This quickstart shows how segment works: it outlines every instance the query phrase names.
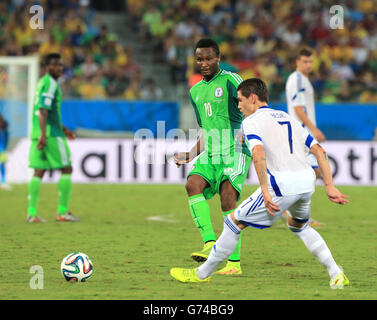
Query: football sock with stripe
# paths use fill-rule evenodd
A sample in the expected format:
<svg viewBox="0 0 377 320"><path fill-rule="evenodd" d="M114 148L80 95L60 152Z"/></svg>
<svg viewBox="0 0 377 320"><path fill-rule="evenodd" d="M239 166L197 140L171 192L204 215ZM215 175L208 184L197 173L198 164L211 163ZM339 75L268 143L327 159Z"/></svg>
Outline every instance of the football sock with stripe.
<svg viewBox="0 0 377 320"><path fill-rule="evenodd" d="M71 174L61 174L61 176L58 183L58 190L59 194L58 199L58 214L62 215L66 213L68 211L68 207L71 196L72 188L72 183Z"/></svg>
<svg viewBox="0 0 377 320"><path fill-rule="evenodd" d="M341 270L340 269L334 260L330 251L325 242L319 233L308 225L307 225L301 229L289 226L289 228L295 235L301 239L307 248L313 255L323 266L327 268L330 278L334 278Z"/></svg>
<svg viewBox="0 0 377 320"><path fill-rule="evenodd" d="M241 249L241 241L242 235L241 233L237 244L233 252L229 257L229 260L232 261L240 261ZM222 212L224 219L232 212L235 210L233 209L231 210L226 212Z"/></svg>
<svg viewBox="0 0 377 320"><path fill-rule="evenodd" d="M216 241L216 237L213 229L212 224L210 217L210 207L203 194L200 194L189 197L189 204L190 212L194 221L200 232L204 243L211 241Z"/></svg>
<svg viewBox="0 0 377 320"><path fill-rule="evenodd" d="M207 259L197 270L197 274L199 279L204 279L210 276L217 268L221 263L227 259L234 250L238 243L241 231L231 218L229 214L224 221L224 227L222 233L216 242L212 249L210 254Z"/></svg>
<svg viewBox="0 0 377 320"><path fill-rule="evenodd" d="M28 187L28 215L33 216L33 217L37 216L37 210L39 199L41 181L41 177L33 176L30 181Z"/></svg>

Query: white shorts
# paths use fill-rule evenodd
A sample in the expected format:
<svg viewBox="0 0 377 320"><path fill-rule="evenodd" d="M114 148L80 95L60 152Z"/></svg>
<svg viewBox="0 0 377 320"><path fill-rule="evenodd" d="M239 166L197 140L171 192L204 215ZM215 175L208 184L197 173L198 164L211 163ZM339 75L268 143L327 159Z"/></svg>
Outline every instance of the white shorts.
<svg viewBox="0 0 377 320"><path fill-rule="evenodd" d="M246 225L261 229L271 227L275 221L279 219L284 212L284 211L289 210L291 216L295 221L303 223L307 222L310 218L310 205L313 192L309 192L297 195L283 196L278 197L271 193L272 201L280 207L281 211L277 212L273 215L267 212L260 186L254 193L240 204L235 211L235 219Z"/></svg>
<svg viewBox="0 0 377 320"><path fill-rule="evenodd" d="M316 158L313 153L308 153L307 158L308 163L310 164L313 169L315 169L319 168L319 166Z"/></svg>

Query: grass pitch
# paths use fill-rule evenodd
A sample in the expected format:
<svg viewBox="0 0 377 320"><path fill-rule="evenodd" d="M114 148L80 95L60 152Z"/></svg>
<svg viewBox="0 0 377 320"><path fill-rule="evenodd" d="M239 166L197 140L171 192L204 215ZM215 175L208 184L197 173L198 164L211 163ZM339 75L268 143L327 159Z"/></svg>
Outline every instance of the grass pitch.
<svg viewBox="0 0 377 320"><path fill-rule="evenodd" d="M27 185L15 185L11 192L0 191L0 241L1 245L0 266L0 299L70 299L203 300L287 299L292 300L317 300L332 299L377 300L377 212L376 207L377 191L375 187L340 187L341 191L351 196L351 203L345 206L339 206L329 202L322 188L318 187L312 199L312 217L326 224L317 228L327 243L336 261L343 267L352 285L342 290L330 290L328 273L311 255L300 241L279 221L271 228L263 230L248 228L242 233L242 258L243 275L236 277L215 275L210 283L200 284L183 284L175 281L169 274L170 267L194 267L199 265L190 259L190 253L202 247L201 237L192 220L188 208L184 187L180 185L74 185L71 203L72 212L82 218L80 223L55 223L55 215L57 204L57 185L45 185L41 187L39 215L48 220L45 224L26 224ZM73 251L81 251L89 255L94 265L93 276L85 283L67 283L59 271L62 258ZM210 201L214 227L218 236L222 230L222 220L218 195ZM30 289L31 272L30 267L37 264L43 268L43 290ZM246 186L243 191L242 200L254 191L256 186Z"/></svg>

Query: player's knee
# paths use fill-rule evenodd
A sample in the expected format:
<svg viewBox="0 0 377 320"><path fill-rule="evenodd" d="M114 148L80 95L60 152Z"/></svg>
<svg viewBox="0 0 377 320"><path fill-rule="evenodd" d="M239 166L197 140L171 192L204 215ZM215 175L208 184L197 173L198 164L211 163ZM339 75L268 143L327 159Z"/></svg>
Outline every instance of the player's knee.
<svg viewBox="0 0 377 320"><path fill-rule="evenodd" d="M235 208L236 206L236 201L234 201L231 199L222 199L221 202L221 209L224 213L225 212L229 211Z"/></svg>
<svg viewBox="0 0 377 320"><path fill-rule="evenodd" d="M308 225L308 223L306 222L299 222L295 220L292 218L288 218L287 221L287 225L290 231L291 231L295 234L296 234L304 230Z"/></svg>
<svg viewBox="0 0 377 320"><path fill-rule="evenodd" d="M191 196L196 195L202 193L202 192L199 186L195 182L188 180L185 186L186 191L188 196Z"/></svg>
<svg viewBox="0 0 377 320"><path fill-rule="evenodd" d="M35 169L34 172L34 176L41 178L43 178L44 174L46 170L40 169Z"/></svg>
<svg viewBox="0 0 377 320"><path fill-rule="evenodd" d="M222 193L221 196L221 208L223 212L226 212L236 208L237 202L237 193L235 192L230 192L226 193Z"/></svg>
<svg viewBox="0 0 377 320"><path fill-rule="evenodd" d="M62 174L72 174L73 170L73 169L70 165L70 167L63 168L62 170Z"/></svg>

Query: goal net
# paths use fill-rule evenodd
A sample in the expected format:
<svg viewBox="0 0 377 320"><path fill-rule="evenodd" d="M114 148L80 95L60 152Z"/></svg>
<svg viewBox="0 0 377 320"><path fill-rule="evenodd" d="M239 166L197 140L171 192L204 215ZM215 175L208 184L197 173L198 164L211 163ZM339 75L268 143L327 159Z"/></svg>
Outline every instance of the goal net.
<svg viewBox="0 0 377 320"><path fill-rule="evenodd" d="M24 159L18 157L12 161L13 156L11 151L15 145L22 143L27 143L27 138L31 132L31 121L33 106L33 99L37 84L39 75L39 56L17 57L0 56L0 113L8 123L9 136L10 140L8 146L7 179L10 183L15 182L21 182L28 175L27 162L27 157Z"/></svg>

